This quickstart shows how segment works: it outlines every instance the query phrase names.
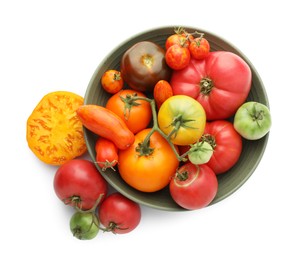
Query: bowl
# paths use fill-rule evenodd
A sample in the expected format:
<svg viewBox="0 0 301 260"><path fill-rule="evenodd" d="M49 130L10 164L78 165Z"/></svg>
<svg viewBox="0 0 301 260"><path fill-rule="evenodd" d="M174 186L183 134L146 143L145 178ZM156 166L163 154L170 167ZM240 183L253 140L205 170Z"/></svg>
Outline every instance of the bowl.
<svg viewBox="0 0 301 260"><path fill-rule="evenodd" d="M109 53L96 69L90 81L85 94L84 101L85 104L96 104L104 106L110 96L101 86L100 80L103 73L109 69L115 69L120 70L120 63L123 53L135 43L146 40L152 41L164 47L165 41L167 37L174 33L174 26L157 28L137 34L126 40ZM239 160L228 172L218 175L218 180L219 186L218 191L214 199L208 206L212 205L225 199L239 189L250 177L260 162L265 150L268 140L268 134L264 137L255 141L251 141L243 140L243 149ZM150 193L141 192L131 187L122 180L117 170L108 169L104 172L97 166L100 173L105 179L114 189L130 199L142 205L151 207L156 209L170 211L182 211L186 210L176 204L171 197L169 193L168 187L156 192ZM245 55L236 47L224 39L214 34L203 29L185 26L185 29L190 32L196 31L205 33L205 37L209 42L211 47L211 51L223 50L232 52L243 58L248 64L252 71L252 86L247 100L253 100L264 104L268 106L268 98L263 84L257 71ZM84 133L88 151L93 161L95 161L95 151L94 149L97 136L88 130L84 128Z"/></svg>

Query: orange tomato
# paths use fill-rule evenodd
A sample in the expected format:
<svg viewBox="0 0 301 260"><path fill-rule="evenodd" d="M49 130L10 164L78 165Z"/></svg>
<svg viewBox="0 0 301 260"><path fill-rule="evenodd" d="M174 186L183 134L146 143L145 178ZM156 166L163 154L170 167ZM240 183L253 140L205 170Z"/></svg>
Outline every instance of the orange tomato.
<svg viewBox="0 0 301 260"><path fill-rule="evenodd" d="M110 97L106 104L106 108L110 110L120 117L124 121L127 126L134 134L146 128L149 124L152 118L152 113L150 103L144 100L131 101L130 99L127 99L127 95L134 96L132 95L137 95L138 97L142 97L146 98L146 96L141 92L134 90L128 89L124 89Z"/></svg>
<svg viewBox="0 0 301 260"><path fill-rule="evenodd" d="M27 132L26 137L29 147L40 160L48 164L55 165L60 165L72 159L81 155L86 152L86 146L83 131L83 126L76 114L76 109L84 103L84 98L74 93L65 91L57 91L49 93L43 97L27 120Z"/></svg>
<svg viewBox="0 0 301 260"><path fill-rule="evenodd" d="M101 80L102 88L103 86L104 90L108 92L109 93L114 94L121 90L123 88L124 82L120 72L116 70L110 69L112 70L108 70L102 75Z"/></svg>
<svg viewBox="0 0 301 260"><path fill-rule="evenodd" d="M178 167L179 162L169 143L157 132L155 132L151 135L149 145L149 153L141 154L141 145L140 145L151 130L150 127L141 131L135 135L135 142L127 149L119 152L119 162L118 167L120 175L125 182L132 187L140 191L147 192L154 192L160 190L169 184L171 178L175 173Z"/></svg>
<svg viewBox="0 0 301 260"><path fill-rule="evenodd" d="M172 88L168 81L163 80L159 80L155 85L153 93L156 104L158 109L160 108L164 101L168 99L169 97L173 96L173 93Z"/></svg>

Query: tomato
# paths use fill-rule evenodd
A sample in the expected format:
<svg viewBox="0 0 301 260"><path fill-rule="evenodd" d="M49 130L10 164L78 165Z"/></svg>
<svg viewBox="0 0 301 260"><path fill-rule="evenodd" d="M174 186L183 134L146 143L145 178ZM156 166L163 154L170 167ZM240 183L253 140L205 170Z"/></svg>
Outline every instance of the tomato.
<svg viewBox="0 0 301 260"><path fill-rule="evenodd" d="M251 87L252 75L250 68L246 62L240 57L234 53L223 51L217 51L213 52L210 52L206 58L202 60L197 60L192 57L188 66L182 70L174 71L171 78L170 83L173 89L174 95L187 95L195 99L202 104L206 112L207 120L226 119L234 115L239 106L244 103L249 93Z"/></svg>
<svg viewBox="0 0 301 260"><path fill-rule="evenodd" d="M161 80L157 82L154 89L153 94L158 110L159 109L165 100L172 96L173 96L172 88L168 81L162 80Z"/></svg>
<svg viewBox="0 0 301 260"><path fill-rule="evenodd" d="M99 221L95 214L92 212L86 212L88 213L82 212L75 212L71 218L69 223L71 232L72 232L73 236L81 240L89 240L95 238L99 232Z"/></svg>
<svg viewBox="0 0 301 260"><path fill-rule="evenodd" d="M144 100L133 100L132 97L141 97L146 98L146 96L141 92L135 90L129 89L124 89L110 97L107 102L106 108L110 110L120 117L125 123L131 132L136 133L146 128L149 124L152 118L152 114L151 107L149 102Z"/></svg>
<svg viewBox="0 0 301 260"><path fill-rule="evenodd" d="M224 120L216 120L218 121L207 122L202 140L207 141L212 146L213 150L213 154L208 163L207 164L216 174L220 174L224 173L234 166L238 160L242 151L242 139L240 135L236 131L232 123L228 121Z"/></svg>
<svg viewBox="0 0 301 260"><path fill-rule="evenodd" d="M100 174L94 164L90 161L83 159L74 159L67 162L59 167L55 174L54 181L54 189L57 196L61 200L66 204L71 206L80 208L83 210L91 209L95 204L100 195L104 194L100 202L102 202L107 193L108 187L107 183L104 179Z"/></svg>
<svg viewBox="0 0 301 260"><path fill-rule="evenodd" d="M162 137L156 130L150 137L148 142L146 138L148 134L150 134L151 129L148 128L143 130L135 135L135 143L127 149L119 151L119 162L118 167L120 175L127 184L136 189L145 192L152 192L160 190L168 185L171 177L177 169L179 162L172 148L163 136Z"/></svg>
<svg viewBox="0 0 301 260"><path fill-rule="evenodd" d="M95 146L96 156L96 162L101 168L104 172L107 168L113 168L118 162L118 149L115 144L111 141L105 138L101 137L99 137L96 142Z"/></svg>
<svg viewBox="0 0 301 260"><path fill-rule="evenodd" d="M213 149L211 145L207 142L205 141L201 141L203 142L197 142L196 144L192 145L191 146L188 152L188 158L191 163L196 164L204 164L208 162L212 156L213 154Z"/></svg>
<svg viewBox="0 0 301 260"><path fill-rule="evenodd" d="M100 136L112 141L120 149L125 149L131 145L134 141L134 134L129 130L127 126L124 122L120 117L110 110L101 106L97 105L87 104L89 105L83 105L78 108L76 112L80 120L85 127L94 133Z"/></svg>
<svg viewBox="0 0 301 260"><path fill-rule="evenodd" d="M189 162L181 166L174 176L169 185L170 194L174 201L180 206L186 209L191 210L199 209L208 206L215 196L217 192L218 188L218 183L217 178L215 174L209 166L205 165L195 165Z"/></svg>
<svg viewBox="0 0 301 260"><path fill-rule="evenodd" d="M124 82L120 72L112 69L107 71L102 75L101 79L101 83L104 90L111 94L114 94L121 90L123 88Z"/></svg>
<svg viewBox="0 0 301 260"><path fill-rule="evenodd" d="M184 47L188 47L190 43L189 39L184 35L182 34L177 33L170 35L166 40L165 45L165 49L168 50L171 46L175 45L179 45Z"/></svg>
<svg viewBox="0 0 301 260"><path fill-rule="evenodd" d="M83 97L71 92L63 91L55 91L45 95L34 109L28 119L26 127L26 139L31 150L42 162L53 165L60 165L85 153L87 149L84 136L82 123L76 115L76 111L79 106L83 105L84 101Z"/></svg>
<svg viewBox="0 0 301 260"><path fill-rule="evenodd" d="M165 134L169 136L172 142L177 145L187 145L192 144L198 141L202 135L205 127L206 121L206 115L204 110L201 104L194 99L188 96L182 95L177 95L169 98L164 102L158 112L158 123L159 127Z"/></svg>
<svg viewBox="0 0 301 260"><path fill-rule="evenodd" d="M265 136L270 130L272 122L271 119L271 114L269 108L265 105L254 101L250 101L243 104L237 111L234 118L234 127L239 134L246 139L251 140L257 140Z"/></svg>
<svg viewBox="0 0 301 260"><path fill-rule="evenodd" d="M165 54L165 57L167 65L174 70L181 70L188 66L191 57L189 49L180 45L172 45L172 46L168 48Z"/></svg>
<svg viewBox="0 0 301 260"><path fill-rule="evenodd" d="M189 47L189 51L190 51L192 57L198 60L206 58L208 56L210 49L210 45L208 41L203 37L202 36L200 37L194 38L194 40L190 43Z"/></svg>
<svg viewBox="0 0 301 260"><path fill-rule="evenodd" d="M111 232L118 234L123 234L128 233L135 229L139 225L141 218L141 210L139 204L127 198L121 194L116 192L109 195L103 202L100 206L98 210L99 219L101 224L105 227L104 231Z"/></svg>
<svg viewBox="0 0 301 260"><path fill-rule="evenodd" d="M153 42L147 41L143 41L135 44L126 51L123 55L121 62L121 70L122 76L127 84L133 89L144 92L145 91L152 92L155 85L161 79L169 81L171 74L171 69L167 65L165 61L165 51L162 47L157 44Z"/></svg>

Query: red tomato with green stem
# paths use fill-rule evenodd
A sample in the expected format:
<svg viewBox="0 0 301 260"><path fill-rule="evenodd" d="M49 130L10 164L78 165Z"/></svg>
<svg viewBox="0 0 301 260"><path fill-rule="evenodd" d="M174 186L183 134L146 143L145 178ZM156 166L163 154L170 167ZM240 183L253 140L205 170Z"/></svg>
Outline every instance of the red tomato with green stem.
<svg viewBox="0 0 301 260"><path fill-rule="evenodd" d="M206 112L207 120L211 121L219 119L226 119L234 115L239 106L244 103L249 93L251 87L252 75L251 70L247 63L240 57L234 53L223 51L217 51L213 52L209 52L208 56L204 59L198 60L191 58L190 62L187 67L181 70L173 71L170 83L173 89L174 95L187 95L195 99L202 104Z"/></svg>
<svg viewBox="0 0 301 260"><path fill-rule="evenodd" d="M94 164L90 161L83 159L73 159L60 166L56 172L54 179L54 189L56 194L65 204L85 210L91 209L95 204L99 197L102 195L100 202L101 203L107 194L108 187L107 183L104 179L100 174Z"/></svg>
<svg viewBox="0 0 301 260"><path fill-rule="evenodd" d="M175 174L171 181L170 180L169 188L171 196L176 203L180 206L186 209L191 210L200 209L209 205L215 197L218 189L218 183L216 175L209 166L203 164L201 165L196 165L189 162L181 166Z"/></svg>
<svg viewBox="0 0 301 260"><path fill-rule="evenodd" d="M189 46L189 50L191 54L192 57L198 60L203 59L207 57L210 51L210 45L208 41L201 35L200 37L194 38L191 42Z"/></svg>
<svg viewBox="0 0 301 260"><path fill-rule="evenodd" d="M115 169L113 168L118 162L118 149L115 144L111 141L105 138L101 137L99 137L96 142L95 146L96 156L96 162L100 168L104 171L108 168L110 168Z"/></svg>
<svg viewBox="0 0 301 260"><path fill-rule="evenodd" d="M213 150L213 154L207 164L216 174L220 174L224 173L234 166L239 159L240 155L242 151L242 138L237 132L231 122L224 120L216 120L218 121L207 122L205 128L204 133L201 139L208 142L212 146Z"/></svg>
<svg viewBox="0 0 301 260"><path fill-rule="evenodd" d="M188 66L188 65L190 61L190 52L188 48L180 45L172 45L172 46L168 48L165 54L165 57L167 65L174 70L181 70Z"/></svg>
<svg viewBox="0 0 301 260"><path fill-rule="evenodd" d="M139 225L141 218L141 210L139 204L127 198L121 194L116 192L109 195L103 202L100 206L98 210L98 214L100 223L104 226L104 231L108 232L112 232L116 234L123 234L128 233L135 229Z"/></svg>

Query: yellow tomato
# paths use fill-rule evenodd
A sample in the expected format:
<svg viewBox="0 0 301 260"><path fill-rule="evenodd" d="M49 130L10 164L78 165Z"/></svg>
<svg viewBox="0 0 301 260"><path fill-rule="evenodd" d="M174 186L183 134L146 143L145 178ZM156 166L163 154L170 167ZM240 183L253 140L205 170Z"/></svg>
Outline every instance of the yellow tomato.
<svg viewBox="0 0 301 260"><path fill-rule="evenodd" d="M200 103L194 99L188 96L184 95L176 95L167 99L162 105L159 110L158 115L158 123L159 127L165 134L169 136L171 142L177 145L188 145L197 142L201 137L204 131L206 122L206 115L205 111Z"/></svg>

